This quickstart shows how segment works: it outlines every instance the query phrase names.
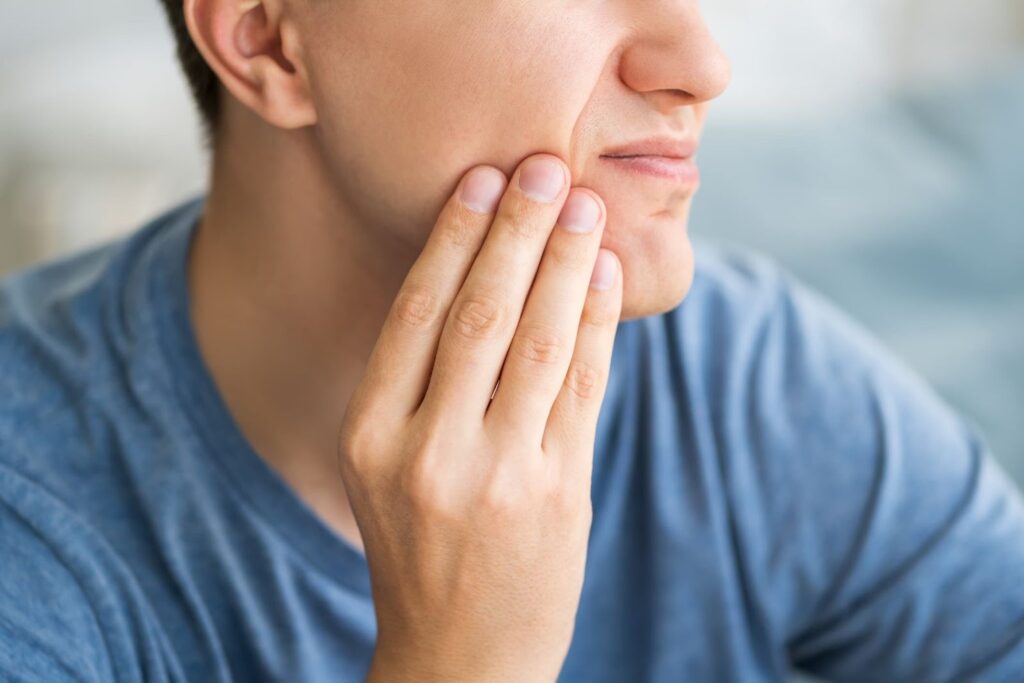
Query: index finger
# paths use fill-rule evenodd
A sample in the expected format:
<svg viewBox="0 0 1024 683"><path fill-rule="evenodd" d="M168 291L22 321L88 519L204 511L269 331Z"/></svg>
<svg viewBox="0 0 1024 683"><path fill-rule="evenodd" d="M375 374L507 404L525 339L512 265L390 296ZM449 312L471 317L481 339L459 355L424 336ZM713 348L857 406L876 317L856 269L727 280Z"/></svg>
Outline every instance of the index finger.
<svg viewBox="0 0 1024 683"><path fill-rule="evenodd" d="M393 302L371 354L362 380L351 400L360 403L369 410L386 412L399 417L408 417L416 411L426 391L442 327L452 303L469 271L483 242L508 182L504 172L491 166L478 166L467 172L444 206L421 253L407 274Z"/></svg>

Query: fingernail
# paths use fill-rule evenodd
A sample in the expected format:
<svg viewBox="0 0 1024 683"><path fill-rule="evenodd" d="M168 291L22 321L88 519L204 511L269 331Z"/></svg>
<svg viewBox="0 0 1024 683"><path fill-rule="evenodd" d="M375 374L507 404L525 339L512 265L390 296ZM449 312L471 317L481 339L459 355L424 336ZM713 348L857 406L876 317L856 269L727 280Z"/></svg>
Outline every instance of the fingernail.
<svg viewBox="0 0 1024 683"><path fill-rule="evenodd" d="M562 166L553 159L541 157L529 160L520 171L519 182L520 187L526 194L539 201L546 202L551 202L559 195L566 180L566 176Z"/></svg>
<svg viewBox="0 0 1024 683"><path fill-rule="evenodd" d="M590 288L601 291L610 289L615 280L617 269L616 259L611 252L605 249L600 249L596 261L590 284Z"/></svg>
<svg viewBox="0 0 1024 683"><path fill-rule="evenodd" d="M589 195L583 192L575 192L570 195L563 208L557 223L570 232L581 233L589 233L597 226L601 213L600 208L595 200Z"/></svg>
<svg viewBox="0 0 1024 683"><path fill-rule="evenodd" d="M489 167L481 167L473 170L465 180L462 187L460 195L461 201L472 210L484 214L489 214L495 211L503 193L505 180L503 174L496 169Z"/></svg>

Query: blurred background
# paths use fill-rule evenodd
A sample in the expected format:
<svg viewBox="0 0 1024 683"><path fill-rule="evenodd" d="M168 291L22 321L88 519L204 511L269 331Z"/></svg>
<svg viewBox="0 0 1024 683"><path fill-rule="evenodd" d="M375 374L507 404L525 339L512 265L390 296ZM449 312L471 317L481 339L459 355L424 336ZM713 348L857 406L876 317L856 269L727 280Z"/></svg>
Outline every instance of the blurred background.
<svg viewBox="0 0 1024 683"><path fill-rule="evenodd" d="M998 460L1024 485L1024 4L1019 0L832 0L704 0L704 13L734 65L733 85L713 106L700 155L703 179L692 217L691 234L765 252L864 324L980 428ZM156 0L0 0L0 275L122 234L204 187L206 172L197 118L175 60L171 36Z"/></svg>

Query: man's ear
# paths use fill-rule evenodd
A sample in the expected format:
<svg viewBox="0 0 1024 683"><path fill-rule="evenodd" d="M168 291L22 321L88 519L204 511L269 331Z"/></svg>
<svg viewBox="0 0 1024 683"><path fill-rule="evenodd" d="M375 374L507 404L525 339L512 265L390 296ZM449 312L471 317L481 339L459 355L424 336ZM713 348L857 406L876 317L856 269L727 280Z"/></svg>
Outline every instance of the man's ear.
<svg viewBox="0 0 1024 683"><path fill-rule="evenodd" d="M311 96L297 33L293 24L284 17L284 3L280 0L183 0L186 24L195 45L227 90L236 98L270 124L280 128L291 129L316 124L317 115Z"/></svg>

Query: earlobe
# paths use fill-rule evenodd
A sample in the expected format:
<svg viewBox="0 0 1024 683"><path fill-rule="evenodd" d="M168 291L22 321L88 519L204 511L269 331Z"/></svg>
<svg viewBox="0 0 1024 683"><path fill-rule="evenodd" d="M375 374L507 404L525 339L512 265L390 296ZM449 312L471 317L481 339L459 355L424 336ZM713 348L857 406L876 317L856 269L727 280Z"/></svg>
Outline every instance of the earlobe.
<svg viewBox="0 0 1024 683"><path fill-rule="evenodd" d="M184 7L186 23L196 46L229 93L273 126L286 129L293 129L315 124L317 119L303 69L285 57L287 46L283 45L284 36L293 41L298 39L293 31L284 31L283 4L278 0L185 0ZM288 54L299 54L296 49L288 49Z"/></svg>

